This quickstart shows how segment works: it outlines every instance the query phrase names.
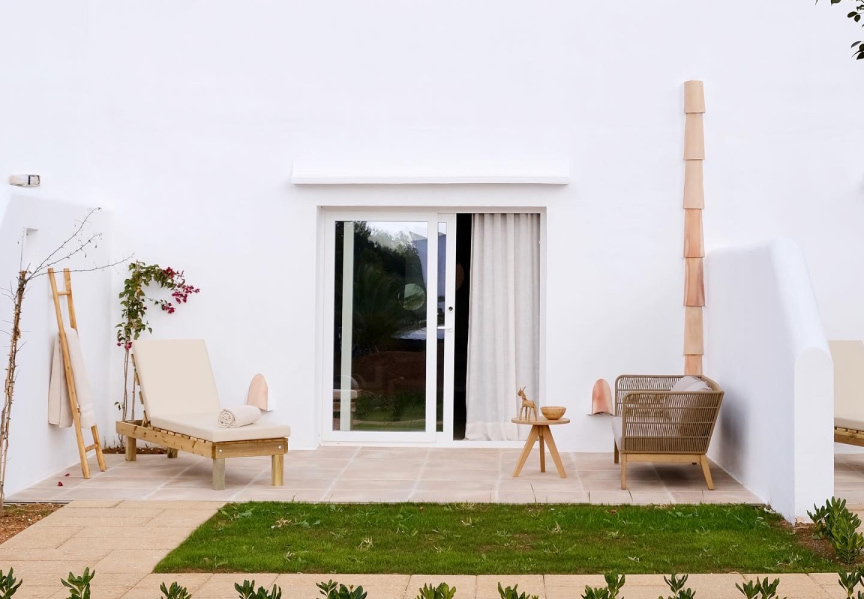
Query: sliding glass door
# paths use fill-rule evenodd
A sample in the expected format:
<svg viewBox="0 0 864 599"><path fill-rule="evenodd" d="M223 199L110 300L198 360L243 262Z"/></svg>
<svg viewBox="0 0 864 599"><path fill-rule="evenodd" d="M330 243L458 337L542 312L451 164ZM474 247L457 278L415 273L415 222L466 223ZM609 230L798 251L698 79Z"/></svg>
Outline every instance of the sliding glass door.
<svg viewBox="0 0 864 599"><path fill-rule="evenodd" d="M325 361L326 378L324 404L324 439L336 441L431 441L446 431L447 404L452 405L452 335L454 316L451 279L455 238L455 215L402 212L327 213L326 226L325 323L327 345Z"/></svg>

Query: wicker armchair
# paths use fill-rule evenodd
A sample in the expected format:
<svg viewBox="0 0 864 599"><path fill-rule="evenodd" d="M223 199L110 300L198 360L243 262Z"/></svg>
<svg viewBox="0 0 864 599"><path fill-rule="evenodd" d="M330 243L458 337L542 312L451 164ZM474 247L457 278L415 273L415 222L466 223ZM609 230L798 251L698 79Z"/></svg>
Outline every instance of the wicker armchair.
<svg viewBox="0 0 864 599"><path fill-rule="evenodd" d="M615 380L615 416L612 421L615 440L615 463L621 463L621 489L627 489L627 462L697 463L701 465L708 488L714 488L706 455L724 393L716 383L706 377L696 377L706 383L710 390L676 392L670 389L685 375L666 376L622 375Z"/></svg>

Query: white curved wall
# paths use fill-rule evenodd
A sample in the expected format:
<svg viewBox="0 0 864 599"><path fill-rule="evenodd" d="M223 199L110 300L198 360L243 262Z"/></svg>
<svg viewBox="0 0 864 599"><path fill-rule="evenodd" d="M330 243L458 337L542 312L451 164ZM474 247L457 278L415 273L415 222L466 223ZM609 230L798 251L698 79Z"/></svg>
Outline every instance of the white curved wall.
<svg viewBox="0 0 864 599"><path fill-rule="evenodd" d="M39 277L29 284L22 311L22 336L18 358L18 369L10 430L10 446L6 486L7 497L59 470L79 463L74 429L53 427L47 424L47 403L51 356L57 331L57 324L47 276ZM113 353L119 351L111 342L113 335L113 296L111 281L113 270L71 274L79 332L96 408L98 424L103 437L113 438L116 412L113 404L117 396L107 388L107 370ZM19 269L22 234L26 228L31 230L24 253L37 264L68 238L88 212L88 208L22 195L12 195L0 222L0 284L8 289ZM100 212L91 219L90 233L103 233L103 238L97 247L89 247L86 256L80 255L57 267L88 268L110 262L110 216ZM0 319L4 322L0 348L0 372L4 377L8 355L7 322L11 320L13 303L4 295L0 295ZM89 431L84 440L91 442Z"/></svg>
<svg viewBox="0 0 864 599"><path fill-rule="evenodd" d="M766 244L713 251L707 255L708 303L705 313L707 374L719 381L726 393L709 455L749 489L789 519L806 516L806 510L833 495L833 365L801 249L788 239Z"/></svg>

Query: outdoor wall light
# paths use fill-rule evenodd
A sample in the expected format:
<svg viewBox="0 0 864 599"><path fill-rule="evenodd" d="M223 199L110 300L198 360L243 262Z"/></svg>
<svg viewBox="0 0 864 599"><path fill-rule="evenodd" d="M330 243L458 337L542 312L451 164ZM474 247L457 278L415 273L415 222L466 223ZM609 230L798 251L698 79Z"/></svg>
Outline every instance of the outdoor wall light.
<svg viewBox="0 0 864 599"><path fill-rule="evenodd" d="M30 174L23 174L19 175L10 175L9 182L12 185L20 187L39 187L41 183L41 179L40 175Z"/></svg>

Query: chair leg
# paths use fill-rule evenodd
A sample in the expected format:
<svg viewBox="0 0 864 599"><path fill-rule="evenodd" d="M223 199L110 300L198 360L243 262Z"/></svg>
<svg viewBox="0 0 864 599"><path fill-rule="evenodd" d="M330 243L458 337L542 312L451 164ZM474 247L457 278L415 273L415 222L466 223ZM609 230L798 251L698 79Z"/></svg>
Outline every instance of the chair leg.
<svg viewBox="0 0 864 599"><path fill-rule="evenodd" d="M704 476L709 490L714 490L714 485L712 477L710 471L709 462L706 456L701 456L700 461Z"/></svg>
<svg viewBox="0 0 864 599"><path fill-rule="evenodd" d="M137 457L137 439L132 437L127 436L125 439L126 446L125 447L125 461L136 461Z"/></svg>
<svg viewBox="0 0 864 599"><path fill-rule="evenodd" d="M613 443L614 445L614 463L617 464L619 463L619 451L617 446L618 445Z"/></svg>
<svg viewBox="0 0 864 599"><path fill-rule="evenodd" d="M178 456L179 450L175 448L168 448L166 452L167 456L167 458L171 459L179 457Z"/></svg>
<svg viewBox="0 0 864 599"><path fill-rule="evenodd" d="M272 486L283 486L284 460L284 454L275 454L271 456L271 480Z"/></svg>
<svg viewBox="0 0 864 599"><path fill-rule="evenodd" d="M627 454L620 454L621 476L621 490L627 490Z"/></svg>
<svg viewBox="0 0 864 599"><path fill-rule="evenodd" d="M215 490L223 490L226 488L225 471L225 458L213 458L212 475L212 488Z"/></svg>

